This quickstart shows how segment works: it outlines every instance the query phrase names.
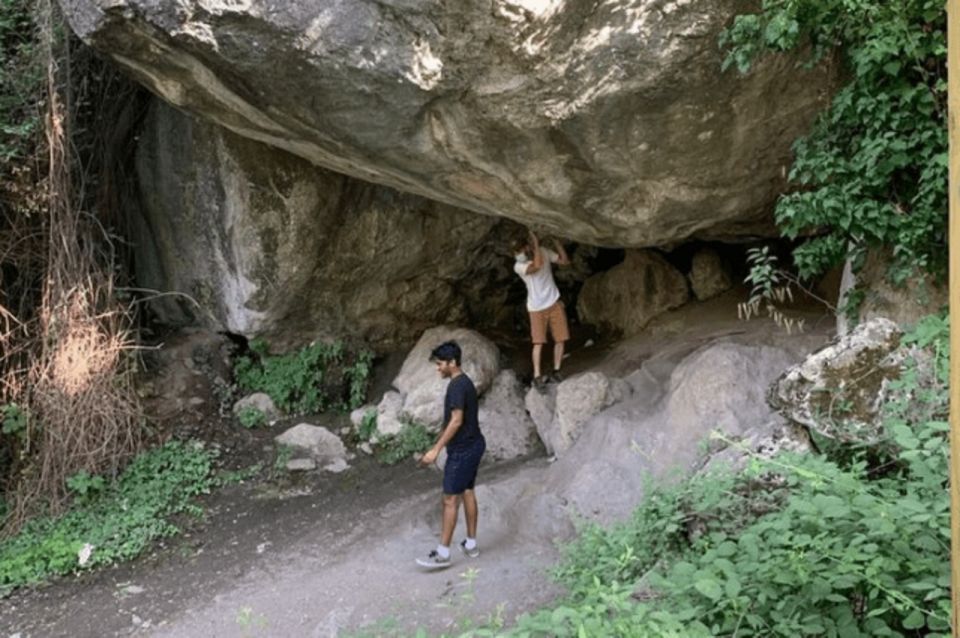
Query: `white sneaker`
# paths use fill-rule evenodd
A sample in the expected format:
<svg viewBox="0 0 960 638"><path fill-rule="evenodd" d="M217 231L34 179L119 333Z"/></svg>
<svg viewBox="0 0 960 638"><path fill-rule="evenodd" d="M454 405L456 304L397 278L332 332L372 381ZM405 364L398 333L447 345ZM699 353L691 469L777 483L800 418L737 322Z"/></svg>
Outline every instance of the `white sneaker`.
<svg viewBox="0 0 960 638"><path fill-rule="evenodd" d="M466 548L466 541L464 538L459 545L463 553L467 556L471 558L476 558L480 555L480 551L478 545L474 544L476 545L471 549Z"/></svg>
<svg viewBox="0 0 960 638"><path fill-rule="evenodd" d="M426 557L421 557L416 559L416 562L419 566L427 568L429 570L435 570L445 568L451 565L451 561L449 556L445 558L440 555L438 551L435 549L430 551Z"/></svg>

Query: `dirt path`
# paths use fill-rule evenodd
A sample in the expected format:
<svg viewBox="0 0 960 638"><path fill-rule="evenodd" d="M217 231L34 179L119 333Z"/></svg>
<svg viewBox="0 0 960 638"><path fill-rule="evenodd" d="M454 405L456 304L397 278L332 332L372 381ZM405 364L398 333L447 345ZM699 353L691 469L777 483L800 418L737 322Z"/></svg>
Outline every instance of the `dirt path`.
<svg viewBox="0 0 960 638"><path fill-rule="evenodd" d="M235 486L210 499L207 521L149 556L129 565L62 581L38 591L20 592L0 603L0 638L92 637L137 635L172 637L339 636L366 630L366 635L409 635L417 626L437 631L454 631L459 620L502 617L508 620L553 598L558 592L543 573L557 558L555 548L520 542L498 523L503 517L493 516L485 529L482 517L491 510L480 498L482 555L476 560L456 555L454 566L442 572L424 573L415 568L413 557L435 545L438 513L439 474L406 466L385 469L360 458L354 468L339 476L311 476L282 493L264 496L254 485ZM536 459L485 469L483 479L495 483L521 472L535 472L546 462Z"/></svg>

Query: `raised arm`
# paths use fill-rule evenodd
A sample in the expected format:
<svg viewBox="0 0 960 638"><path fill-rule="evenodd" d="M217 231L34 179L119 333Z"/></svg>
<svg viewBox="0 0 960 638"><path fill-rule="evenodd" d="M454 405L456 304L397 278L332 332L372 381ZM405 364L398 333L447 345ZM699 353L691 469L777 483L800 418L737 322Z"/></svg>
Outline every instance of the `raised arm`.
<svg viewBox="0 0 960 638"><path fill-rule="evenodd" d="M540 270L543 266L543 257L538 237L533 231L529 231L530 244L534 253L532 261L527 268L526 274L533 274Z"/></svg>
<svg viewBox="0 0 960 638"><path fill-rule="evenodd" d="M556 263L561 266L565 266L571 264L568 254L567 254L563 245L559 240L555 239L553 241L555 251L558 255L558 259Z"/></svg>

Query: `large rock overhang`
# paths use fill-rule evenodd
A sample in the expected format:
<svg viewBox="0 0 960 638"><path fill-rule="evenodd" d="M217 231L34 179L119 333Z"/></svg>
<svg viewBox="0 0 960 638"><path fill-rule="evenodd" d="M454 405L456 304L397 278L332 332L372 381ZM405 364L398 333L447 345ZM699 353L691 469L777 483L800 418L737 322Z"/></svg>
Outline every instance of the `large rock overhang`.
<svg viewBox="0 0 960 638"><path fill-rule="evenodd" d="M714 238L771 232L770 207L784 188L791 145L828 101L836 75L829 65L805 71L790 57L769 58L747 76L722 71L717 35L743 3L732 0L639 0L603 3L550 0L383 1L127 0L60 0L71 25L84 40L105 53L165 100L244 136L279 147L328 169L477 212L507 217L588 244L625 247L663 245L691 238Z"/></svg>

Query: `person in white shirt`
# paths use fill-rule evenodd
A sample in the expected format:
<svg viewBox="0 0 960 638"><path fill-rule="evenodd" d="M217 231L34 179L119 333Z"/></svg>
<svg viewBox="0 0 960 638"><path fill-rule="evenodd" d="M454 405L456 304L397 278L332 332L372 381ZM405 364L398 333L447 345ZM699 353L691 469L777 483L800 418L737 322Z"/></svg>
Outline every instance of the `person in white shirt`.
<svg viewBox="0 0 960 638"><path fill-rule="evenodd" d="M541 387L549 380L557 382L561 380L560 371L566 342L570 336L565 309L552 274L552 265L565 266L571 262L560 241L553 240L555 251L541 246L535 233L528 231L527 235L516 239L513 244L515 260L514 270L525 283L527 290L527 308L530 318L534 385ZM553 371L549 378L541 374L541 353L549 332L554 342L553 359Z"/></svg>

